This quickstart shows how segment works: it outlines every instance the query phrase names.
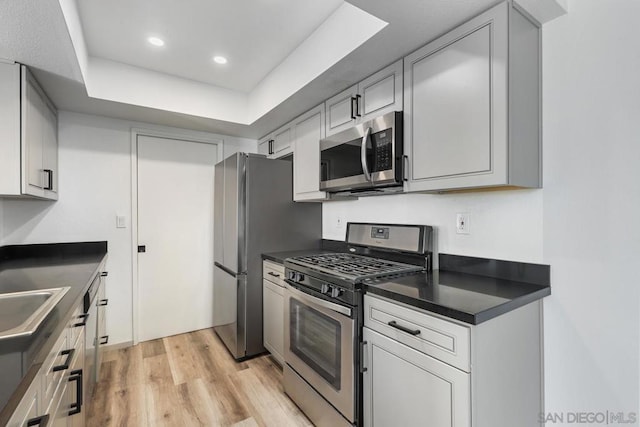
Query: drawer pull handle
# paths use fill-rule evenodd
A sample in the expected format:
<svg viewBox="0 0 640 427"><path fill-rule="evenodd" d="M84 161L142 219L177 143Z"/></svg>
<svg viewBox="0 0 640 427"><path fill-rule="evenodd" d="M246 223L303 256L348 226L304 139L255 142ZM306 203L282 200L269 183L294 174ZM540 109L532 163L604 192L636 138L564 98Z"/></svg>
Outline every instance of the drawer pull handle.
<svg viewBox="0 0 640 427"><path fill-rule="evenodd" d="M52 370L54 372L65 370L69 368L72 359L75 352L75 349L68 349L70 350L65 350L60 353L60 355L66 355L67 357L63 365L54 366Z"/></svg>
<svg viewBox="0 0 640 427"><path fill-rule="evenodd" d="M108 304L108 299L102 299L102 301L101 299L97 305L100 306L107 306Z"/></svg>
<svg viewBox="0 0 640 427"><path fill-rule="evenodd" d="M70 416L81 413L83 402L83 373L82 369L77 370L70 372L69 382L76 381L76 395L77 401L69 406L71 410L67 413Z"/></svg>
<svg viewBox="0 0 640 427"><path fill-rule="evenodd" d="M89 313L85 313L78 316L78 318L83 319L83 320L84 321L73 324L73 327L81 327L86 326L87 320L88 316L89 318Z"/></svg>
<svg viewBox="0 0 640 427"><path fill-rule="evenodd" d="M28 420L27 425L29 427L35 426L42 427L46 427L48 424L49 418L49 414L48 414L41 416Z"/></svg>
<svg viewBox="0 0 640 427"><path fill-rule="evenodd" d="M419 330L413 330L406 327L400 325L395 321L392 321L388 322L388 325L394 328L398 329L402 331L410 334L414 336L418 335L422 332L418 329Z"/></svg>
<svg viewBox="0 0 640 427"><path fill-rule="evenodd" d="M269 272L266 274L268 274L274 277L279 278L280 278L280 275L273 272Z"/></svg>
<svg viewBox="0 0 640 427"><path fill-rule="evenodd" d="M105 335L105 336L100 337L101 340L99 344L102 345L108 344L109 340L109 335Z"/></svg>

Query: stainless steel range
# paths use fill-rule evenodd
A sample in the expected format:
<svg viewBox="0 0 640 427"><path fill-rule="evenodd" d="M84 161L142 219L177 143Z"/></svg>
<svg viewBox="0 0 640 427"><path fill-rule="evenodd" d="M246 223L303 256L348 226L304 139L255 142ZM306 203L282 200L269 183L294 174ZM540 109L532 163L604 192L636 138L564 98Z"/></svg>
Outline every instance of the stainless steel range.
<svg viewBox="0 0 640 427"><path fill-rule="evenodd" d="M347 229L348 252L323 253L285 259L286 286L285 293L285 352L284 381L285 391L317 426L346 426L359 425L361 420L361 394L360 349L362 330L362 282L366 279L413 273L431 269L431 244L432 230L431 226L349 223Z"/></svg>

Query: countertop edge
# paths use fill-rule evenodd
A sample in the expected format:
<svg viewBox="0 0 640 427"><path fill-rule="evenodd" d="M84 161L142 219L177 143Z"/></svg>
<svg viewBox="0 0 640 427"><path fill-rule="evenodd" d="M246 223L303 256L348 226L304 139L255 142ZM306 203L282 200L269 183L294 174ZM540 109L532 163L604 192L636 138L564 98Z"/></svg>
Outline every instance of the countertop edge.
<svg viewBox="0 0 640 427"><path fill-rule="evenodd" d="M400 302L416 308L440 315L472 325L477 325L507 313L530 303L541 299L551 294L551 289L549 286L543 287L536 291L532 292L491 308L487 309L475 314L465 312L431 302L420 300L395 292L373 286L369 286L365 285L365 294L369 293L382 296L392 300Z"/></svg>

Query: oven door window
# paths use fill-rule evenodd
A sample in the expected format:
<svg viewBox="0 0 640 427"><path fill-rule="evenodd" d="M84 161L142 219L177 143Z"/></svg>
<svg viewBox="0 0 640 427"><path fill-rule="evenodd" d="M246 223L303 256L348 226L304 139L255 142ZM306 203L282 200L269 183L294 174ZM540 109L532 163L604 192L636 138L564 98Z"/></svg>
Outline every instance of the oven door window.
<svg viewBox="0 0 640 427"><path fill-rule="evenodd" d="M341 365L340 361L341 349L341 326L339 322L304 304L292 298L289 305L291 322L290 333L290 350L336 389L340 391Z"/></svg>

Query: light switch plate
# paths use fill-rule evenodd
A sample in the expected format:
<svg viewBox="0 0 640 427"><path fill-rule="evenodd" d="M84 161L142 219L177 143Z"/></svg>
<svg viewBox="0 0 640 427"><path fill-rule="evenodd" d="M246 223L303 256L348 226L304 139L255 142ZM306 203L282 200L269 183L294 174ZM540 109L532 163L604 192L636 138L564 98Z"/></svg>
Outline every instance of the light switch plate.
<svg viewBox="0 0 640 427"><path fill-rule="evenodd" d="M117 215L116 218L116 227L119 228L126 228L126 218L125 216Z"/></svg>

